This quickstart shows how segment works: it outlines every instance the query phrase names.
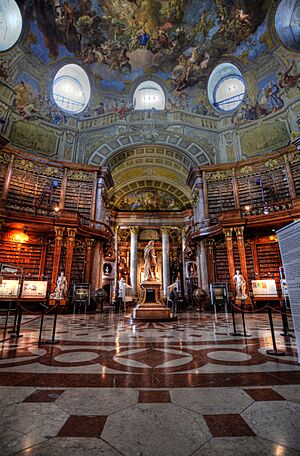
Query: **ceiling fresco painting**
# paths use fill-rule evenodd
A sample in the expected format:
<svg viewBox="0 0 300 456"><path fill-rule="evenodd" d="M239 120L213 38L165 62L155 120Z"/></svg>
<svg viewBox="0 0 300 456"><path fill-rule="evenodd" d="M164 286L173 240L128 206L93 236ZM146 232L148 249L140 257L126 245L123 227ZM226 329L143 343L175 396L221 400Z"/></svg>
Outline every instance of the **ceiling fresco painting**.
<svg viewBox="0 0 300 456"><path fill-rule="evenodd" d="M45 63L52 63L63 57L73 56L83 63L90 65L102 88L122 92L131 81L142 75L156 75L167 81L176 96L196 85L205 87L207 76L218 60L224 55L235 54L251 60L266 49L264 38L266 31L266 14L269 2L265 0L258 0L254 2L250 0L134 0L68 0L26 0L22 2L25 16L30 25L29 36L27 40L28 48Z"/></svg>
<svg viewBox="0 0 300 456"><path fill-rule="evenodd" d="M127 194L117 201L112 203L115 207L121 210L148 211L149 210L182 210L182 203L173 196L166 192L161 190L153 189L148 189L144 190L133 191Z"/></svg>

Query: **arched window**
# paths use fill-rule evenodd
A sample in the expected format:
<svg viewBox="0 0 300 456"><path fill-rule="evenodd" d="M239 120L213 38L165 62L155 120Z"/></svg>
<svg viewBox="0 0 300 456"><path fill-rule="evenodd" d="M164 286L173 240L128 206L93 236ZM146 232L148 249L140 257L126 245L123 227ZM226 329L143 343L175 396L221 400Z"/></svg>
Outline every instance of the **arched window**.
<svg viewBox="0 0 300 456"><path fill-rule="evenodd" d="M69 64L62 67L56 74L53 83L53 97L57 105L63 110L69 113L74 113L74 114L82 112L86 107L89 101L91 92L89 79L86 73L79 65L73 64Z"/></svg>
<svg viewBox="0 0 300 456"><path fill-rule="evenodd" d="M0 3L0 51L5 51L11 48L18 40L20 36L22 29L22 18L20 10L15 0L1 0Z"/></svg>
<svg viewBox="0 0 300 456"><path fill-rule="evenodd" d="M241 72L236 66L230 63L222 63L214 69L209 78L207 87L209 100L213 107L220 112L226 112L234 110L240 105L244 98L246 88Z"/></svg>
<svg viewBox="0 0 300 456"><path fill-rule="evenodd" d="M150 110L148 109L165 110L165 96L163 90L159 84L152 80L148 80L141 83L136 89L134 93L133 100L133 106L135 110Z"/></svg>
<svg viewBox="0 0 300 456"><path fill-rule="evenodd" d="M276 11L275 16L275 27L277 35L282 43L289 48L300 52L300 0L281 0Z"/></svg>

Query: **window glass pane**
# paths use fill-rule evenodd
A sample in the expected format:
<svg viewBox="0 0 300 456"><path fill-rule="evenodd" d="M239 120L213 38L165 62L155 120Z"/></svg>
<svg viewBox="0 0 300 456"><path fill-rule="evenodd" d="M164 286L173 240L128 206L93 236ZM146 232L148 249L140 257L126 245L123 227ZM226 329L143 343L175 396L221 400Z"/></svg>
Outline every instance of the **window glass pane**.
<svg viewBox="0 0 300 456"><path fill-rule="evenodd" d="M83 111L89 102L91 92L89 80L87 74L80 66L73 64L69 64L61 68L57 73L53 82L53 97L57 105L66 112L75 113L79 113Z"/></svg>
<svg viewBox="0 0 300 456"><path fill-rule="evenodd" d="M133 104L135 110L147 110L152 109L161 110L165 109L165 96L163 91L160 85L153 81L144 81L139 85L135 91L134 95Z"/></svg>
<svg viewBox="0 0 300 456"><path fill-rule="evenodd" d="M21 13L17 4L15 0L0 0L0 51L5 51L12 47L18 40L22 30L22 18Z"/></svg>

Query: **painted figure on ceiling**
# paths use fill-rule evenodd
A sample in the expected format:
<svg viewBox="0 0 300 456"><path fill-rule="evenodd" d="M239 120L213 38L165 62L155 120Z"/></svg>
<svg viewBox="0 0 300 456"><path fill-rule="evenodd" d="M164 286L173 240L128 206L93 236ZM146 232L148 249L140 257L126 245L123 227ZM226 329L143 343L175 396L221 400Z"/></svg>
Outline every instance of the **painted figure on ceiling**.
<svg viewBox="0 0 300 456"><path fill-rule="evenodd" d="M281 72L278 73L278 82L280 87L289 89L296 86L299 80L299 84L298 86L300 89L300 83L299 78L300 80L300 73L295 74L291 74L292 71L296 69L295 62L293 59L291 66L283 73Z"/></svg>

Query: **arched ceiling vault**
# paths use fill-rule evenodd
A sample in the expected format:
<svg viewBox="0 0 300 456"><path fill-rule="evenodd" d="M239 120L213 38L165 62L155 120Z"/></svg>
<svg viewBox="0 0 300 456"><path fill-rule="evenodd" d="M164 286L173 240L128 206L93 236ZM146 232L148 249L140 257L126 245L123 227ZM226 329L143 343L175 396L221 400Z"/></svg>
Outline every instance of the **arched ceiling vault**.
<svg viewBox="0 0 300 456"><path fill-rule="evenodd" d="M150 192L148 196L151 199L151 195L158 192L162 199L168 201L170 195L170 204L177 208L178 207L183 208L191 206L191 194L189 189L186 184L186 179L190 168L194 163L187 155L175 149L152 145L144 147L139 147L134 149L124 150L112 155L105 165L110 168L115 184L109 193L110 199L116 207L122 208L124 198L130 194L134 202L134 195L141 193ZM171 203L171 199L175 200Z"/></svg>

